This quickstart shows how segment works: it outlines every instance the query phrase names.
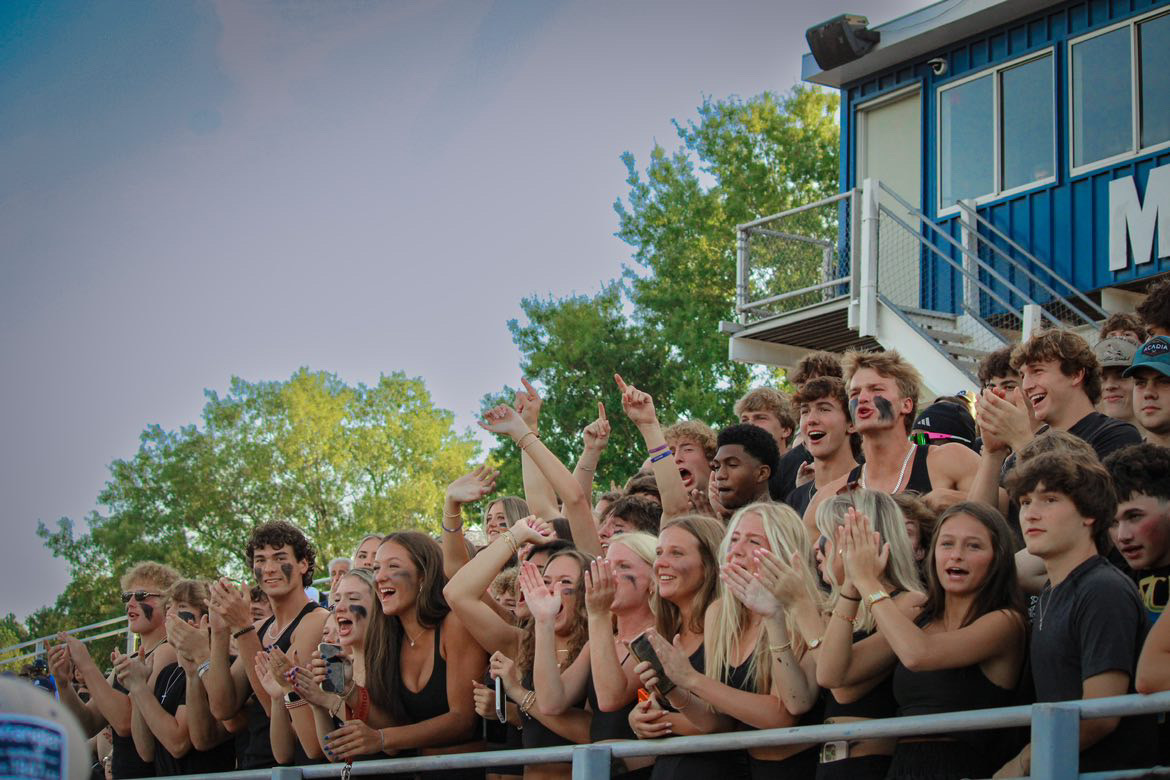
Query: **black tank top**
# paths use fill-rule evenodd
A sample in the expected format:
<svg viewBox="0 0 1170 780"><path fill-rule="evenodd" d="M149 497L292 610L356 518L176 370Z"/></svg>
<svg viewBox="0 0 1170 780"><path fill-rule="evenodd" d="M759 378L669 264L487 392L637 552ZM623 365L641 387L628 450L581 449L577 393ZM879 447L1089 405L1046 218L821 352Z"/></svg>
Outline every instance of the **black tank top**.
<svg viewBox="0 0 1170 780"><path fill-rule="evenodd" d="M155 776L156 772L154 763L143 761L136 750L131 736L119 736L115 730L111 728L112 740L111 771L114 779L151 777ZM128 694L128 690L115 678L112 685L113 689L121 693Z"/></svg>
<svg viewBox="0 0 1170 780"><path fill-rule="evenodd" d="M248 723L249 742L241 763L240 769L270 768L277 765L271 749L270 736L270 719L257 698L257 694L253 692L246 702L245 707ZM272 644L263 647L266 651L276 647L287 653L291 646L292 637L298 625L305 616L322 608L315 602L309 601ZM294 764L299 765L314 763L305 753L298 739L294 741ZM258 635L263 642L263 637L275 620L275 616L270 616L258 630ZM268 695L262 691L260 695Z"/></svg>
<svg viewBox="0 0 1170 780"><path fill-rule="evenodd" d="M978 664L960 668L918 672L909 671L899 660L893 672L893 690L897 703L899 716L924 715L1009 706L1016 703L1015 690L1001 688L986 677ZM969 731L946 735L979 748L990 750L997 735L995 731Z"/></svg>
<svg viewBox="0 0 1170 780"><path fill-rule="evenodd" d="M652 778L658 780L710 780L715 777L724 780L746 780L750 777L746 750L658 756L653 767ZM754 681L748 679L747 671L751 660L750 656L743 664L730 669L725 679L728 686L741 690L754 690ZM705 659L704 645L700 646L689 658L693 668L704 673Z"/></svg>
<svg viewBox="0 0 1170 780"><path fill-rule="evenodd" d="M434 638L434 655L432 672L428 680L418 692L412 692L406 687L401 674L398 677L398 688L397 693L409 718L410 723L418 723L442 715L449 711L447 694L446 663L441 654L441 624L436 627Z"/></svg>
<svg viewBox="0 0 1170 780"><path fill-rule="evenodd" d="M533 748L569 745L574 744L546 726L537 719L521 714L521 718L524 724L521 733L521 740L524 748ZM528 690L533 690L533 673L529 670L522 679L522 686ZM581 706L578 702L575 706Z"/></svg>
<svg viewBox="0 0 1170 780"><path fill-rule="evenodd" d="M923 495L931 491L932 485L930 480L927 459L930 445L915 445L915 450L908 480L900 492L913 492ZM860 480L863 471L864 463L850 471L847 482L855 482Z"/></svg>
<svg viewBox="0 0 1170 780"><path fill-rule="evenodd" d="M590 742L596 742L605 740L624 739L632 740L637 738L629 724L628 717L637 702L631 702L617 711L607 712L600 710L595 687L591 670L587 678L586 695L592 714L590 725Z"/></svg>
<svg viewBox="0 0 1170 780"><path fill-rule="evenodd" d="M839 704L830 691L824 696L825 704L824 715L826 719L833 717L850 717L871 719L893 717L897 709L897 703L894 696L892 671L884 676L877 684L855 701L848 704ZM873 631L855 631L853 635L853 643L855 644L871 635Z"/></svg>
<svg viewBox="0 0 1170 780"><path fill-rule="evenodd" d="M161 777L229 771L235 768L235 747L232 739L228 739L207 751L196 750L193 746L185 755L177 758L171 755L160 742L156 744L155 759L157 775ZM166 666L157 678L154 693L155 697L166 712L174 717L180 706L185 705L186 687L186 673L177 662Z"/></svg>

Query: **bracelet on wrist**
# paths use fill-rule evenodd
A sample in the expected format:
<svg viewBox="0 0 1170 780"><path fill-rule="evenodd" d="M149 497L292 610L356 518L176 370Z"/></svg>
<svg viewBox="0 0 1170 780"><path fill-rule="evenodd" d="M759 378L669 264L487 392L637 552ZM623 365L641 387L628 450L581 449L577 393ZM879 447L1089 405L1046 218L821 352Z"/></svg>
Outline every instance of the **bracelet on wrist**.
<svg viewBox="0 0 1170 780"><path fill-rule="evenodd" d="M820 637L809 641L808 646L809 650L815 650L823 644L824 638Z"/></svg>
<svg viewBox="0 0 1170 780"><path fill-rule="evenodd" d="M210 659L201 663L198 667L196 673L198 677L201 681L204 676L210 669Z"/></svg>
<svg viewBox="0 0 1170 780"><path fill-rule="evenodd" d="M577 468L583 471L590 472L595 472L595 468L593 467L586 466L582 464L578 463Z"/></svg>
<svg viewBox="0 0 1170 780"><path fill-rule="evenodd" d="M670 449L666 449L666 450L650 458L651 465L652 464L662 460L673 456L673 451Z"/></svg>
<svg viewBox="0 0 1170 780"><path fill-rule="evenodd" d="M843 592L839 592L839 597L846 600L858 603L860 603L862 599L861 599L860 595L856 597L852 597L847 595Z"/></svg>
<svg viewBox="0 0 1170 780"><path fill-rule="evenodd" d="M517 439L516 442L519 449L523 451L527 449L528 446L531 446L532 440L539 440L539 434L530 430ZM533 437L533 439L526 442L529 436Z"/></svg>
<svg viewBox="0 0 1170 780"><path fill-rule="evenodd" d="M777 645L769 645L769 652L774 655L777 655L792 650L792 643L791 640Z"/></svg>
<svg viewBox="0 0 1170 780"><path fill-rule="evenodd" d="M255 625L250 623L249 625L236 631L232 632L232 638L237 639L237 640L242 636L250 632L255 631Z"/></svg>
<svg viewBox="0 0 1170 780"><path fill-rule="evenodd" d="M661 451L668 448L670 446L666 443L653 448L648 449L648 454L652 455Z"/></svg>

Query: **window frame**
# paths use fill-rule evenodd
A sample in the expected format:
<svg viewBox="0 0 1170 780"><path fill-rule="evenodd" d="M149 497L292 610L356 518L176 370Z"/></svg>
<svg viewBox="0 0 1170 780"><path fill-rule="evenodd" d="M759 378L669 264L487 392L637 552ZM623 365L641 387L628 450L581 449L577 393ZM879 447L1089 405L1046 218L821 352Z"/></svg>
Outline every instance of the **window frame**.
<svg viewBox="0 0 1170 780"><path fill-rule="evenodd" d="M1070 178L1105 168L1157 151L1170 148L1170 139L1150 146L1141 147L1141 88L1139 27L1143 23L1162 16L1170 15L1170 9L1163 7L1111 24L1068 40L1066 66L1068 134L1067 157ZM1126 27L1129 27L1130 57L1131 126L1131 144L1129 150L1112 156L1092 161L1079 166L1075 166L1075 99L1073 62L1073 47L1081 43Z"/></svg>
<svg viewBox="0 0 1170 780"><path fill-rule="evenodd" d="M1057 181L1059 156L1058 147L1058 115L1056 45L1050 45L1033 52L986 68L939 86L935 89L935 166L936 214L939 218L959 213L961 209L958 203L943 207L942 176L943 172L942 101L944 92L975 80L990 76L992 80L993 112L993 190L973 199L976 206L998 199L1052 184ZM1006 189L1001 189L1003 182L1003 147L1002 72L1048 57L1051 73L1052 125L1052 175Z"/></svg>

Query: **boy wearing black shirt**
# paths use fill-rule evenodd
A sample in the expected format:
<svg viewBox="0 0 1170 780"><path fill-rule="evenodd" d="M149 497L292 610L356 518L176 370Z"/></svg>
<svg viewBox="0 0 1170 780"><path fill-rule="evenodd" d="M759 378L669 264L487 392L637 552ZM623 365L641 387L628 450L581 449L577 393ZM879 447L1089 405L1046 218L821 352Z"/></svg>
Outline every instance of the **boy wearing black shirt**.
<svg viewBox="0 0 1170 780"><path fill-rule="evenodd" d="M1134 670L1150 623L1134 584L1097 552L1108 544L1108 532L1118 504L1110 476L1102 465L1052 452L1033 459L1015 469L1008 482L1010 495L1020 505L1020 521L1028 552L1044 561L1049 579L1040 595L1032 627L1030 657L1038 702L1049 702L1108 697L1134 692ZM1080 772L1151 766L1156 762L1154 720L1149 716L1084 720L1080 724ZM1013 776L1029 774L1030 744L1000 771Z"/></svg>

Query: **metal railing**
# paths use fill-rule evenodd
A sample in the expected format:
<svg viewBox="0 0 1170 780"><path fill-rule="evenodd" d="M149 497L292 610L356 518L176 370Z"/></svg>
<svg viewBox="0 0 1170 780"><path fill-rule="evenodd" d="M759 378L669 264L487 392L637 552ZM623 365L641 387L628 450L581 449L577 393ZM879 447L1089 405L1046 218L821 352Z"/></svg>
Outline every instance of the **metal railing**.
<svg viewBox="0 0 1170 780"><path fill-rule="evenodd" d="M0 648L0 667L7 666L46 657L48 644L57 641L57 633L35 638ZM134 635L126 624L126 618L124 614L76 628L66 629L64 633L78 635L91 630L105 628L121 624L118 628L109 629L99 633L85 636L78 636L79 641L86 643L122 634L126 635L126 652L131 653L135 650ZM329 583L330 579L328 576L313 580L312 585L316 587ZM33 648L31 652L22 653L13 657L3 657L10 653L14 653L27 648Z"/></svg>
<svg viewBox="0 0 1170 780"><path fill-rule="evenodd" d="M1133 695L921 716L879 719L856 722L649 740L633 740L607 743L365 761L352 764L352 776L398 773L429 772L523 764L571 763L573 780L596 780L609 777L613 759L711 752L862 739L893 738L1031 726L1031 778L1038 780L1064 780L1078 776L1080 720L1086 719L1170 712L1170 691L1152 695ZM338 777L344 765L332 764L185 776L186 780L293 780ZM1116 778L1136 775L1133 769L1079 776L1083 777ZM1170 776L1170 768L1140 770L1140 777Z"/></svg>
<svg viewBox="0 0 1170 780"><path fill-rule="evenodd" d="M1076 325L1094 326L1108 317L1108 313L1074 286L1070 281L1063 278L978 212L974 204L959 200L964 233L978 254L989 265L1003 265L1006 273L1024 285L1039 290L1031 296L1043 301L1043 307L1053 312L1056 319Z"/></svg>
<svg viewBox="0 0 1170 780"><path fill-rule="evenodd" d="M852 190L776 214L763 217L737 226L737 266L736 311L741 324L816 304L849 296L854 288L852 254L857 245L858 215L856 191Z"/></svg>

